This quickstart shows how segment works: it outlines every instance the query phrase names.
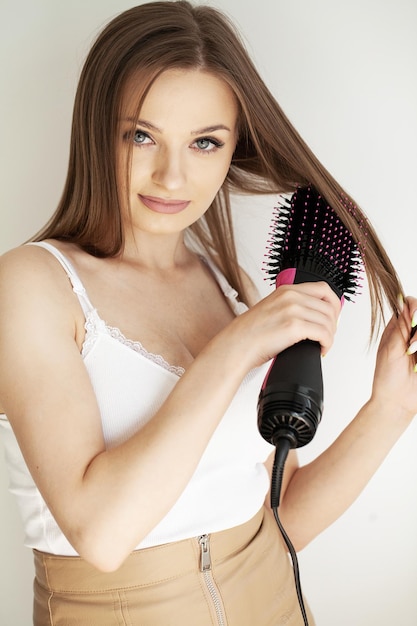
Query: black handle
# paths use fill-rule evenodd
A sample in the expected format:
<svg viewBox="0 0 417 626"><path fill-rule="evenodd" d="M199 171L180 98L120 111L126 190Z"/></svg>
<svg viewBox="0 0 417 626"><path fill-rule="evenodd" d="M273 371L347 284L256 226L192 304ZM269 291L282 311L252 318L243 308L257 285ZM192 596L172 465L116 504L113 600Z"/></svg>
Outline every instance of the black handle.
<svg viewBox="0 0 417 626"><path fill-rule="evenodd" d="M262 387L259 397L258 406L258 428L261 435L275 446L279 438L284 437L289 438L293 447L302 447L311 441L320 422L323 408L323 386L320 345L316 342L305 340L286 349L275 358Z"/></svg>

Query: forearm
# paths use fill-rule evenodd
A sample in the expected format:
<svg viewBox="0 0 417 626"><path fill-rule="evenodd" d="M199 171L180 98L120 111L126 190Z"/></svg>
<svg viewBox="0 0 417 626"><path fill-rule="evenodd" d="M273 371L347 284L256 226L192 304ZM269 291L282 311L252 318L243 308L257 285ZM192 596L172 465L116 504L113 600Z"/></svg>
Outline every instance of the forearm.
<svg viewBox="0 0 417 626"><path fill-rule="evenodd" d="M302 289L276 291L249 312L241 315L210 341L181 379L159 411L137 435L117 449L95 455L88 468L81 485L83 496L78 501L82 521L77 525L82 531L74 533L77 546L81 546L82 554L95 562L101 546L111 543L124 557L161 520L180 496L198 464L210 438L233 398L242 380L250 369L269 360L272 355L287 347L306 333L305 325L294 317L294 307L299 308L298 302L307 300L312 307L313 321L318 317L321 323L311 322L311 332L317 332L317 340L323 335L330 341L329 325L333 326L336 315L336 303L330 304L315 294L327 297L328 287L320 284L308 284L306 295ZM106 485L107 494L103 494L103 485ZM79 518L72 513L72 520Z"/></svg>
<svg viewBox="0 0 417 626"><path fill-rule="evenodd" d="M294 473L282 499L280 510L280 517L296 549L300 550L344 513L357 498L383 461L391 449L410 423L412 415L398 407L383 405L373 398L361 410L355 418L328 449L312 462L298 469Z"/></svg>
<svg viewBox="0 0 417 626"><path fill-rule="evenodd" d="M210 342L178 382L159 411L135 436L116 448L101 452L91 461L81 483L76 486L73 499L67 497L65 502L70 504L70 511L60 511L61 518L70 515L72 520L69 539L81 554L100 568L113 569L152 529L172 507L186 486L199 462L209 440L231 401L246 372L246 367L230 339L230 329L226 337L221 334ZM107 560L101 563L102 556ZM102 550L107 545L110 549Z"/></svg>

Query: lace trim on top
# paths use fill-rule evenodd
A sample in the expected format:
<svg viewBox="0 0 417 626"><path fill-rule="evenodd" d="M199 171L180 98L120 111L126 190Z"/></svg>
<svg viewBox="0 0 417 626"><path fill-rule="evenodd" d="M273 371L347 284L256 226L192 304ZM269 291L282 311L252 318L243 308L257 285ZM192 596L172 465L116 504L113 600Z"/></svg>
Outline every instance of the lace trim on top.
<svg viewBox="0 0 417 626"><path fill-rule="evenodd" d="M182 367L169 364L162 356L147 351L139 341L134 341L126 338L119 328L107 325L104 321L98 314L96 309L91 308L86 314L86 318L85 327L86 333L81 353L84 358L92 348L100 331L101 332L108 335L122 344L131 349L162 368L179 377L183 375L186 370ZM214 264L204 257L200 257L212 271L224 295L229 301L232 307L233 312L238 316L248 310L248 306L244 303L238 300L238 292L232 287Z"/></svg>
<svg viewBox="0 0 417 626"><path fill-rule="evenodd" d="M179 377L183 375L185 371L184 367L171 365L160 355L154 354L147 351L139 341L134 341L126 338L118 328L109 326L102 320L95 309L87 313L85 325L86 334L81 353L84 358L90 352L97 339L99 332L103 332L127 347L133 350L157 365Z"/></svg>
<svg viewBox="0 0 417 626"><path fill-rule="evenodd" d="M62 265L70 280L74 291L78 297L85 316L85 327L86 333L81 352L83 358L90 352L100 332L108 335L141 355L157 365L179 377L186 371L183 367L171 365L161 356L148 352L139 341L128 340L119 329L106 325L91 303L84 287L75 269L67 258L54 246L47 242L41 241L28 244L42 247L50 251ZM247 305L238 300L238 293L228 282L217 266L208 258L200 256L201 260L210 268L224 295L229 301L233 311L237 316L249 310Z"/></svg>

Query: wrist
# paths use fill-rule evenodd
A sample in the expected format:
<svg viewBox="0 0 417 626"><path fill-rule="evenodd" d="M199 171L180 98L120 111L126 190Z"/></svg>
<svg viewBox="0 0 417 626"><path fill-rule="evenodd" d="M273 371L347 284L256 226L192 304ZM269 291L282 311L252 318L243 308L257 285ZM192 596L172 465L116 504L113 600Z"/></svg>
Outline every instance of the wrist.
<svg viewBox="0 0 417 626"><path fill-rule="evenodd" d="M381 420L385 418L391 422L397 422L402 425L407 426L412 421L414 414L405 406L399 400L382 393L378 393L373 391L371 396L365 406L367 407L378 415Z"/></svg>
<svg viewBox="0 0 417 626"><path fill-rule="evenodd" d="M239 316L218 333L209 343L203 351L211 352L219 362L223 370L229 372L233 371L242 380L250 370L255 366L253 362L254 360L251 354L250 346L245 333L240 328L240 316Z"/></svg>

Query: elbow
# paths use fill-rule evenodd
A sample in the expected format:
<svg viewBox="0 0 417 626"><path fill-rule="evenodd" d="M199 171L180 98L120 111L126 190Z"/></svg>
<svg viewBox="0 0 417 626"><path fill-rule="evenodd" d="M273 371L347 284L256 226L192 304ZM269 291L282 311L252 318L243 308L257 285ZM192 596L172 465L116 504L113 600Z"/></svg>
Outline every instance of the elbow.
<svg viewBox="0 0 417 626"><path fill-rule="evenodd" d="M116 571L120 568L127 557L129 553L123 554L119 553L115 553L113 546L109 547L103 546L95 546L89 545L84 549L80 549L78 553L83 559L101 573L111 573Z"/></svg>
<svg viewBox="0 0 417 626"><path fill-rule="evenodd" d="M89 532L78 533L77 535L70 538L70 542L80 557L101 573L111 573L117 571L122 565L131 552L133 548L131 549L125 546L123 541L119 541L114 537L104 537L99 535L99 533Z"/></svg>
<svg viewBox="0 0 417 626"><path fill-rule="evenodd" d="M120 568L124 561L126 557L116 557L113 555L109 555L103 552L99 552L95 553L89 553L83 556L84 560L94 567L98 571L102 573L111 573L115 572Z"/></svg>

